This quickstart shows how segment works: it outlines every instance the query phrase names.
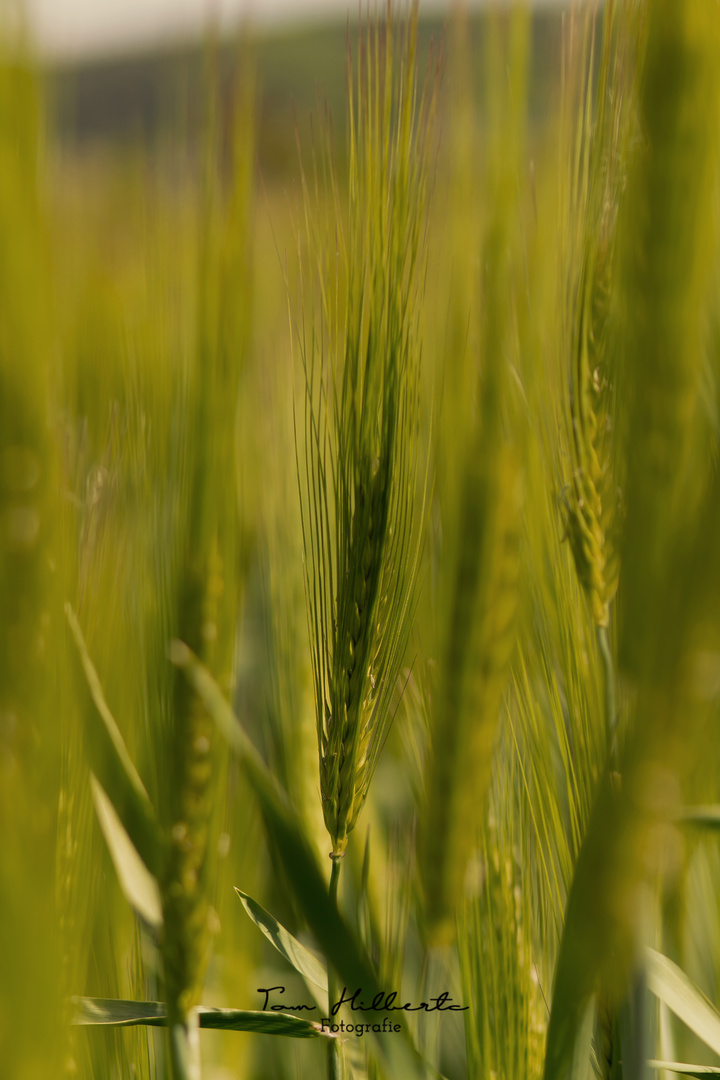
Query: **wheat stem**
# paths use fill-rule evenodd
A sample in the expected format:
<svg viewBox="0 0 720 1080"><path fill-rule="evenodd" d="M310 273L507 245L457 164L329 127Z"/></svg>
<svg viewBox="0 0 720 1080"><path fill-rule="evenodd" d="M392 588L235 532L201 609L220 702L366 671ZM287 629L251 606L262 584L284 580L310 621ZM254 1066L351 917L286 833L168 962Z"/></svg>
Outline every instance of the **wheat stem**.
<svg viewBox="0 0 720 1080"><path fill-rule="evenodd" d="M328 1080L342 1080L343 1070L342 1052L338 1040L329 1038L327 1048L327 1062ZM331 901L337 909L337 900L340 871L342 856L333 854L330 856L332 863L332 867L329 891ZM327 970L328 988L328 1015L331 1015L333 1004L337 996L337 980L335 971L328 958Z"/></svg>
<svg viewBox="0 0 720 1080"><path fill-rule="evenodd" d="M604 705L606 730L613 760L617 757L615 683L614 666L608 636L608 627L600 624L596 629L597 640L603 666L604 682Z"/></svg>
<svg viewBox="0 0 720 1080"><path fill-rule="evenodd" d="M201 1080L201 1073L198 1016L196 1011L191 1011L183 1022L176 1023L169 1029L172 1075L179 1080Z"/></svg>
<svg viewBox="0 0 720 1080"><path fill-rule="evenodd" d="M616 726L615 675L607 625L596 625L596 636L603 667L604 683L604 710L605 728L609 749L610 768L615 771L618 766L618 751ZM598 997L596 1028L596 1044L603 1077L612 1075L614 1058L616 1058L619 1050L616 1040L617 1008L611 1001L605 988L601 985Z"/></svg>

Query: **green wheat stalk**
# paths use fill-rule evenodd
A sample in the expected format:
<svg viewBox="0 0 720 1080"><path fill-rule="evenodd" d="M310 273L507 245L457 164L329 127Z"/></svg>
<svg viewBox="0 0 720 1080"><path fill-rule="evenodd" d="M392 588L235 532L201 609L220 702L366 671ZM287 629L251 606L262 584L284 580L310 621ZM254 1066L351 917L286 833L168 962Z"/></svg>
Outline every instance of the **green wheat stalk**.
<svg viewBox="0 0 720 1080"><path fill-rule="evenodd" d="M336 904L341 860L363 806L393 715L393 704L412 620L424 505L417 511L420 359L419 322L430 143L428 131L435 102L432 86L417 94L417 3L404 27L401 57L397 51L392 5L388 4L386 22L369 23L362 35L355 93L350 65L348 222L345 240L332 174L330 186L338 213L325 247L312 253L321 269L321 315L299 338L305 385L304 442L297 455L323 818L332 843L330 896ZM336 1044L328 1044L328 1076L340 1076L343 1062ZM334 972L328 968L329 1001L336 995ZM329 271L335 249L339 255L335 269Z"/></svg>
<svg viewBox="0 0 720 1080"><path fill-rule="evenodd" d="M432 91L418 95L416 66L417 8L406 25L400 77L391 8L385 25L367 29L359 64L357 97L351 91L348 238L345 242L337 221L341 282L334 306L326 301L331 282L325 282L320 326L300 335L300 354L305 379L304 440L297 453L323 813L335 861L342 856L362 808L392 717L392 706L411 621L419 555L421 511L415 505L418 459L420 345L418 329L429 146L428 125L433 103Z"/></svg>

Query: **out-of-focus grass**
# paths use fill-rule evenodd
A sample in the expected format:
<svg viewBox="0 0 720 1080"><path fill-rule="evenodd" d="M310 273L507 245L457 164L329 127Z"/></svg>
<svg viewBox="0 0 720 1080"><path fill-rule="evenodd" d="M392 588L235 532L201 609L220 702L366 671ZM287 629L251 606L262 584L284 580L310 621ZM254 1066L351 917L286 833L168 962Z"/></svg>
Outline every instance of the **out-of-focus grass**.
<svg viewBox="0 0 720 1080"><path fill-rule="evenodd" d="M10 1075L40 1076L61 1069L63 1012L58 994L61 957L56 933L54 855L58 805L61 726L53 709L62 684L62 648L58 636L67 555L62 546L59 452L47 422L47 389L58 375L54 361L46 221L40 193L40 101L34 73L27 61L12 54L0 43L0 226L4 238L0 260L0 295L2 299L2 329L0 333L0 688L0 828L4 837L0 884L0 1048Z"/></svg>

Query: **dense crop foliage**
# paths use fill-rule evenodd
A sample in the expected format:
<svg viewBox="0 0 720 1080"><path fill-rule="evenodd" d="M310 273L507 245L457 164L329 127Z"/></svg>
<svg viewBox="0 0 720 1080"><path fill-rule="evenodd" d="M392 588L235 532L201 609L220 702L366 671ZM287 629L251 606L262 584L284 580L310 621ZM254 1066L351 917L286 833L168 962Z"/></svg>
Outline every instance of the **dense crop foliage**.
<svg viewBox="0 0 720 1080"><path fill-rule="evenodd" d="M535 20L524 6L487 12L478 28L458 9L429 58L419 44L417 10L371 17L349 30L346 143L338 147L330 113L299 121L296 185L256 165L254 49L244 41L231 83L209 47L202 123L179 114L149 146L94 150L60 140L45 112L44 80L7 32L0 58L0 1072L12 1080L68 1076L181 1080L311 1076L469 1080L573 1080L720 1075L720 583L718 466L720 359L720 9L714 0L609 0L565 12L551 106L538 116Z"/></svg>

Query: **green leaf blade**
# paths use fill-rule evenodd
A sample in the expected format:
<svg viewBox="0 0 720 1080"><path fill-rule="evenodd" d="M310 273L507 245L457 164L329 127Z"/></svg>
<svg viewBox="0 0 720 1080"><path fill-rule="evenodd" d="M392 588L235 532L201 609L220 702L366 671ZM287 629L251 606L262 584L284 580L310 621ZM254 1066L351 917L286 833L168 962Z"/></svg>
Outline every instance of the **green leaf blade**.
<svg viewBox="0 0 720 1080"><path fill-rule="evenodd" d="M329 1031L323 1031L320 1024L287 1013L229 1009L199 1006L195 1010L200 1028L218 1030L239 1031L295 1038L337 1038ZM75 997L71 1000L75 1008L72 1023L77 1026L127 1027L132 1026L168 1026L168 1006L162 1002L82 997Z"/></svg>
<svg viewBox="0 0 720 1080"><path fill-rule="evenodd" d="M651 1069L659 1071L665 1071L677 1074L700 1078L713 1075L720 1076L720 1067L710 1066L704 1066L692 1064L654 1060L649 1060L647 1063Z"/></svg>
<svg viewBox="0 0 720 1080"><path fill-rule="evenodd" d="M86 706L88 714L93 714L101 723L93 722L89 727L87 743L92 768L114 808L135 848L146 866L156 875L160 870L162 845L157 818L141 778L130 756L119 728L105 699L100 679L91 659L77 618L70 604L65 604L65 613L78 654L89 699Z"/></svg>
<svg viewBox="0 0 720 1080"><path fill-rule="evenodd" d="M146 866L124 827L116 810L97 778L91 773L92 796L98 820L106 842L124 895L139 917L153 929L158 930L163 926L162 900L158 883Z"/></svg>
<svg viewBox="0 0 720 1080"><path fill-rule="evenodd" d="M314 1038L318 1037L335 1038L329 1031L322 1032L320 1024L288 1013L276 1012L249 1011L214 1008L199 1006L198 1011L201 1028L244 1031L270 1035L299 1038Z"/></svg>
<svg viewBox="0 0 720 1080"><path fill-rule="evenodd" d="M71 1002L76 1008L71 1022L77 1026L134 1026L138 1025L167 1026L167 1007L165 1003L152 1001L138 1001L84 997L74 997Z"/></svg>
<svg viewBox="0 0 720 1080"><path fill-rule="evenodd" d="M320 962L264 908L250 896L236 887L235 890L250 918L282 956L305 978L327 993L328 986L326 970Z"/></svg>
<svg viewBox="0 0 720 1080"><path fill-rule="evenodd" d="M720 1055L720 1014L710 1002L679 967L667 957L648 947L645 953L647 969L647 983L650 990L707 1045L716 1053Z"/></svg>
<svg viewBox="0 0 720 1080"><path fill-rule="evenodd" d="M683 824L693 826L711 831L720 831L720 805L703 805L701 806L689 807L684 810L680 816L680 822Z"/></svg>

